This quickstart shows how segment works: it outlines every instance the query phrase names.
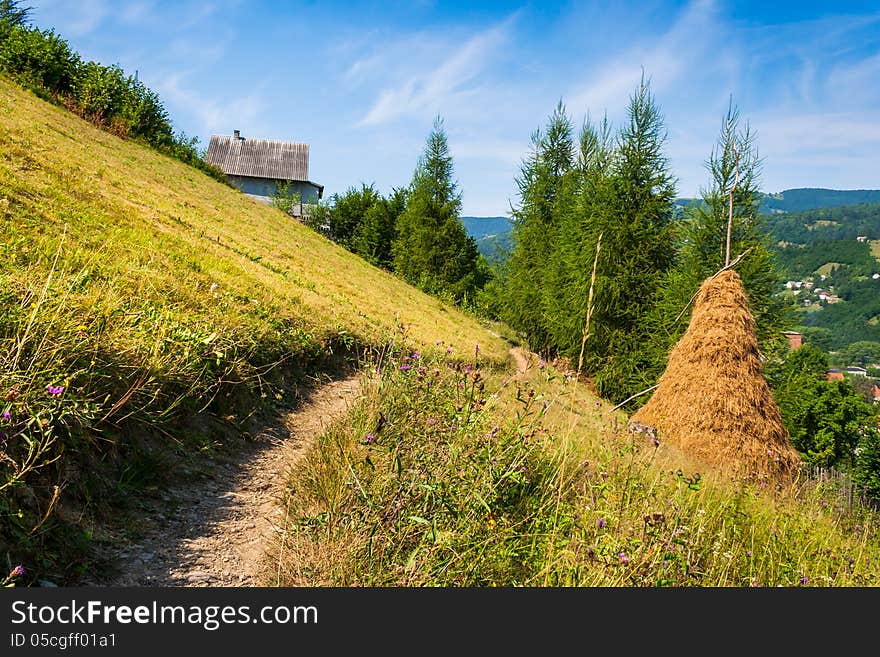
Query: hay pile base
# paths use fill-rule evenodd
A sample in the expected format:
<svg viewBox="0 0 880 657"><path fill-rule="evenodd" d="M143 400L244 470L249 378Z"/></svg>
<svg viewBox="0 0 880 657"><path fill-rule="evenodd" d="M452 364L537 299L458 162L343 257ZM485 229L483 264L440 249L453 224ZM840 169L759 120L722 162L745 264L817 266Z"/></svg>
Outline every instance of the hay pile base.
<svg viewBox="0 0 880 657"><path fill-rule="evenodd" d="M801 458L790 442L779 411L763 375L754 319L748 308L747 298L738 274L731 269L703 282L698 293L689 327L670 353L667 366L652 397L632 418L633 422L656 427L661 441L667 441L719 473L745 479L774 480L784 484L792 480Z"/></svg>

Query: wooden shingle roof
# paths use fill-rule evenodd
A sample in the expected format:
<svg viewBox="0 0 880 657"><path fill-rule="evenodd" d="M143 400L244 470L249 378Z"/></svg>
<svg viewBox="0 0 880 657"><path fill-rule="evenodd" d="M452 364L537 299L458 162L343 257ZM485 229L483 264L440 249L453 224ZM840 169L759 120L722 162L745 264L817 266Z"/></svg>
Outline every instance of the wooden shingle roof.
<svg viewBox="0 0 880 657"><path fill-rule="evenodd" d="M295 181L308 181L309 165L309 148L308 144L265 139L239 138L228 135L211 135L205 159L219 168L228 175L246 176Z"/></svg>

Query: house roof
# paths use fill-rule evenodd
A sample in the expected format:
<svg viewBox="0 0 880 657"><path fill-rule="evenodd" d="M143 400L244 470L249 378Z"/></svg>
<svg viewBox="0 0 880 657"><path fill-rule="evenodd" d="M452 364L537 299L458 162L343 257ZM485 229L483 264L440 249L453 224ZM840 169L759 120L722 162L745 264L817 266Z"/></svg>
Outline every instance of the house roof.
<svg viewBox="0 0 880 657"><path fill-rule="evenodd" d="M239 138L229 135L211 135L205 159L219 168L228 175L248 176L280 180L309 182L309 148L308 144L265 139ZM322 187L313 183L317 187Z"/></svg>

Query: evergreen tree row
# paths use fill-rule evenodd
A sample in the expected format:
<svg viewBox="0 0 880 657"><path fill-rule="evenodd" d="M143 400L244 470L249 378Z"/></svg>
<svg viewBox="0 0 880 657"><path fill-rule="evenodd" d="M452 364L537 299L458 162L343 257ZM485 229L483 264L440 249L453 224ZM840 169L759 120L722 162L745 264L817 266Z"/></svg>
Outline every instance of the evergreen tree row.
<svg viewBox="0 0 880 657"><path fill-rule="evenodd" d="M360 189L351 187L344 194L332 196L328 222L331 238L375 265L389 269L410 283L429 293L465 306L473 306L478 291L482 289L489 277L488 265L478 251L475 240L468 235L460 219L461 198L442 120L437 117L408 188L393 189L387 198L380 195L372 185L362 184Z"/></svg>
<svg viewBox="0 0 880 657"><path fill-rule="evenodd" d="M676 189L664 148L666 137L662 116L644 77L630 99L625 125L613 133L607 118L595 125L588 119L575 137L573 125L561 101L543 130L536 131L518 177L519 204L512 209L514 245L495 290L501 290L500 316L543 355L567 357L593 379L600 395L618 403L655 383L665 364L665 356L687 327L690 301L702 282L742 252L747 253L736 266L744 282L764 345L769 349L786 323L781 304L773 295L778 279L767 236L758 214L760 161L749 128L741 129L737 110L731 105L724 119L721 135L707 162L711 180L699 203L688 208L683 218L677 218L674 204ZM726 242L731 189L734 207L729 250Z"/></svg>

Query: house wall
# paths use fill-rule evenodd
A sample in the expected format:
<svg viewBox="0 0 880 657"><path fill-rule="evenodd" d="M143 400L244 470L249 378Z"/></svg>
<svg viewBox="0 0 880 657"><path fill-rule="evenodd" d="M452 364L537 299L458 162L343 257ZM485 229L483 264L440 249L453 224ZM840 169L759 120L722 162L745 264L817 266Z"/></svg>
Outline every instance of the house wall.
<svg viewBox="0 0 880 657"><path fill-rule="evenodd" d="M278 181L273 179L230 175L227 177L231 183L246 194L266 203L270 203L272 195L276 192ZM309 203L315 203L318 199L318 188L306 182L294 181L289 185L289 191L300 194L302 202Z"/></svg>

